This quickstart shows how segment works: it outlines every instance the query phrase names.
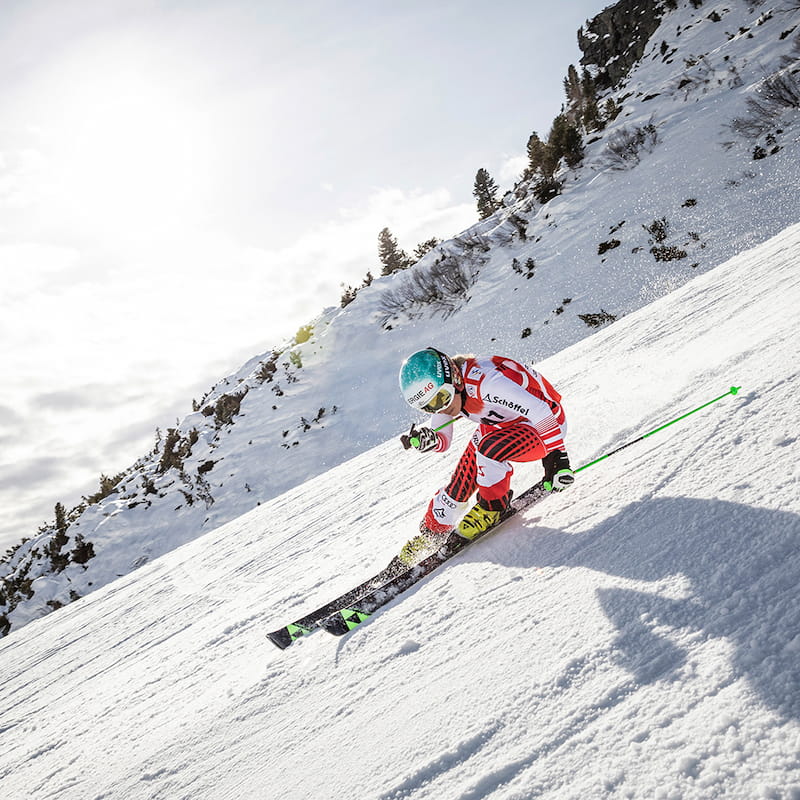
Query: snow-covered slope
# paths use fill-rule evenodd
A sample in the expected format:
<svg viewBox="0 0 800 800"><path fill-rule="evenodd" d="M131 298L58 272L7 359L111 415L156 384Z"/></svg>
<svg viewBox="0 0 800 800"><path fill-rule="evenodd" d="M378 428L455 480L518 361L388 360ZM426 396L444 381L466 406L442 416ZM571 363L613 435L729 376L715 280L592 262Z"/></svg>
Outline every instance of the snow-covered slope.
<svg viewBox="0 0 800 800"><path fill-rule="evenodd" d="M396 440L387 441L0 642L0 732L0 780L4 798L208 799L319 798L526 800L533 798L800 798L800 504L798 454L798 309L800 305L800 224L539 364L566 396L572 460L579 465L740 384L743 390L584 471L573 489L543 501L458 557L344 640L319 632L280 652L265 640L264 633L337 594L384 563L414 528L428 493L444 479L458 457L404 453ZM516 474L517 487L538 476L535 467Z"/></svg>
<svg viewBox="0 0 800 800"><path fill-rule="evenodd" d="M685 4L666 14L629 77L599 100L615 99L623 111L605 130L587 137L586 155L579 169L563 171L564 192L544 206L535 203L525 183L498 213L426 256L414 270L422 274L443 257L455 258L476 280L448 317L425 306L388 318L381 311L388 292L404 286L412 271L377 280L344 309L330 309L313 322L310 340L289 345L278 355L262 354L219 383L157 448L129 469L111 494L73 516L62 553L71 552L78 534L93 545L95 557L55 573L46 550L54 535L51 528L30 539L0 570L14 584L4 614L0 604L0 630L5 619L14 629L113 580L390 438L409 425L408 413L396 388L397 366L406 354L429 343L454 351L502 352L538 361L588 336L592 331L579 315L607 314L621 318L800 219L800 114L787 107L758 141L745 139L728 128L734 119L747 117L747 98L759 97L765 79L800 54L800 9L791 1L768 7L739 1L732 3ZM608 145L642 130L645 144L630 161L615 159ZM753 160L754 148L761 147L765 157ZM175 458L165 459L168 442Z"/></svg>

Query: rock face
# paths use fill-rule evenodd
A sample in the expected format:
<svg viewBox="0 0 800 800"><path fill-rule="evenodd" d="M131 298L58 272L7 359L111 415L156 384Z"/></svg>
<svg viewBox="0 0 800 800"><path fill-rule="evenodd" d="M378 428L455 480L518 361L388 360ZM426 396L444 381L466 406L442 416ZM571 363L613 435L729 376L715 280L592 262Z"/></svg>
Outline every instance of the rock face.
<svg viewBox="0 0 800 800"><path fill-rule="evenodd" d="M585 67L594 66L598 71L595 77L597 89L614 88L626 76L632 67L643 55L647 42L658 27L665 13L663 0L621 0L600 13L578 31L578 43L583 55L580 62Z"/></svg>

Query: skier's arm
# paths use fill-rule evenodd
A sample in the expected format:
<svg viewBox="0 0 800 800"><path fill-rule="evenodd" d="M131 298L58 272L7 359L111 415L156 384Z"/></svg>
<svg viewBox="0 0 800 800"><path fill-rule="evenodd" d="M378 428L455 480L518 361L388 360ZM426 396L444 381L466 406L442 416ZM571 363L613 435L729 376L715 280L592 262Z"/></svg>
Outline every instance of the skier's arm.
<svg viewBox="0 0 800 800"><path fill-rule="evenodd" d="M431 429L436 429L437 443L435 450L437 452L444 452L448 450L452 442L453 432L453 427L451 424L455 418L441 413L438 413L431 416L430 425Z"/></svg>

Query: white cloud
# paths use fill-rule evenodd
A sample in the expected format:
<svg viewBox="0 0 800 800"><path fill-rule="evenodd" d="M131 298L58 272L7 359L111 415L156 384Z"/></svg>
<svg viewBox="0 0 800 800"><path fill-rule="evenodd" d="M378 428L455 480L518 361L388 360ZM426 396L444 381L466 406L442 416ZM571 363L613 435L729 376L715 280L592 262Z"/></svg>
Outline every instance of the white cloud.
<svg viewBox="0 0 800 800"><path fill-rule="evenodd" d="M526 156L517 155L519 156L507 156L501 164L498 174L499 179L504 189L510 189L516 181L518 181L521 175L528 165L528 160Z"/></svg>
<svg viewBox="0 0 800 800"><path fill-rule="evenodd" d="M0 207L11 210L28 208L38 201L40 194L38 183L46 165L46 160L41 152L33 148L24 148L16 150L10 150L0 153Z"/></svg>
<svg viewBox="0 0 800 800"><path fill-rule="evenodd" d="M388 225L407 252L429 237L448 238L471 224L477 215L472 204L456 204L445 189L409 192L383 187L322 225L313 226L290 247L274 250L250 247L223 234L188 230L130 249L84 251L44 244L19 244L0 247L0 271L15 276L0 295L0 323L4 344L0 359L4 380L4 403L23 417L23 425L0 425L5 455L24 479L13 484L14 495L0 498L5 507L18 509L8 534L12 540L31 533L31 528L52 512L54 501L76 502L102 472L109 474L130 465L150 445L154 426L169 424L190 410L191 400L253 355L279 344L328 306L339 304L341 282L359 286L367 271L378 273L377 236ZM44 452L51 468L37 473L37 461Z"/></svg>
<svg viewBox="0 0 800 800"><path fill-rule="evenodd" d="M453 236L475 221L476 213L473 205L454 203L449 192L443 189L407 192L396 188L384 188L375 191L358 205L340 209L339 217L310 230L289 247L274 251L251 249L245 256L251 266L257 265L266 272L271 286L279 298L291 299L295 308L304 308L306 315L314 315L324 307L338 302L340 283L359 285L369 270L376 276L380 268L378 257L378 233L387 226L398 239L401 247L411 253L418 243L434 236L443 239ZM299 324L305 320L294 320Z"/></svg>
<svg viewBox="0 0 800 800"><path fill-rule="evenodd" d="M19 242L21 243L0 245L0 273L4 276L3 289L0 295L0 308L4 320L13 316L18 303L36 293L44 290L47 283L60 273L70 269L77 263L80 254L73 248L44 244Z"/></svg>

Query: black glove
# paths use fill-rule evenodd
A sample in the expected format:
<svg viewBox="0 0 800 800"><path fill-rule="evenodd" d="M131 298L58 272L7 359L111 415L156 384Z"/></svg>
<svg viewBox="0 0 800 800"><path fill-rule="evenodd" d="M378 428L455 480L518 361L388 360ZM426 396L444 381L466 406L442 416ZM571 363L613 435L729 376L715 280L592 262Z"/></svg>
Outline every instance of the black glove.
<svg viewBox="0 0 800 800"><path fill-rule="evenodd" d="M438 437L436 432L428 427L417 428L413 423L410 430L410 432L399 437L405 450L415 447L420 452L424 452L432 450L436 448L438 444Z"/></svg>
<svg viewBox="0 0 800 800"><path fill-rule="evenodd" d="M542 461L544 472L544 488L549 491L560 491L570 486L574 481L574 474L571 468L567 454L562 451L557 450L549 452Z"/></svg>

